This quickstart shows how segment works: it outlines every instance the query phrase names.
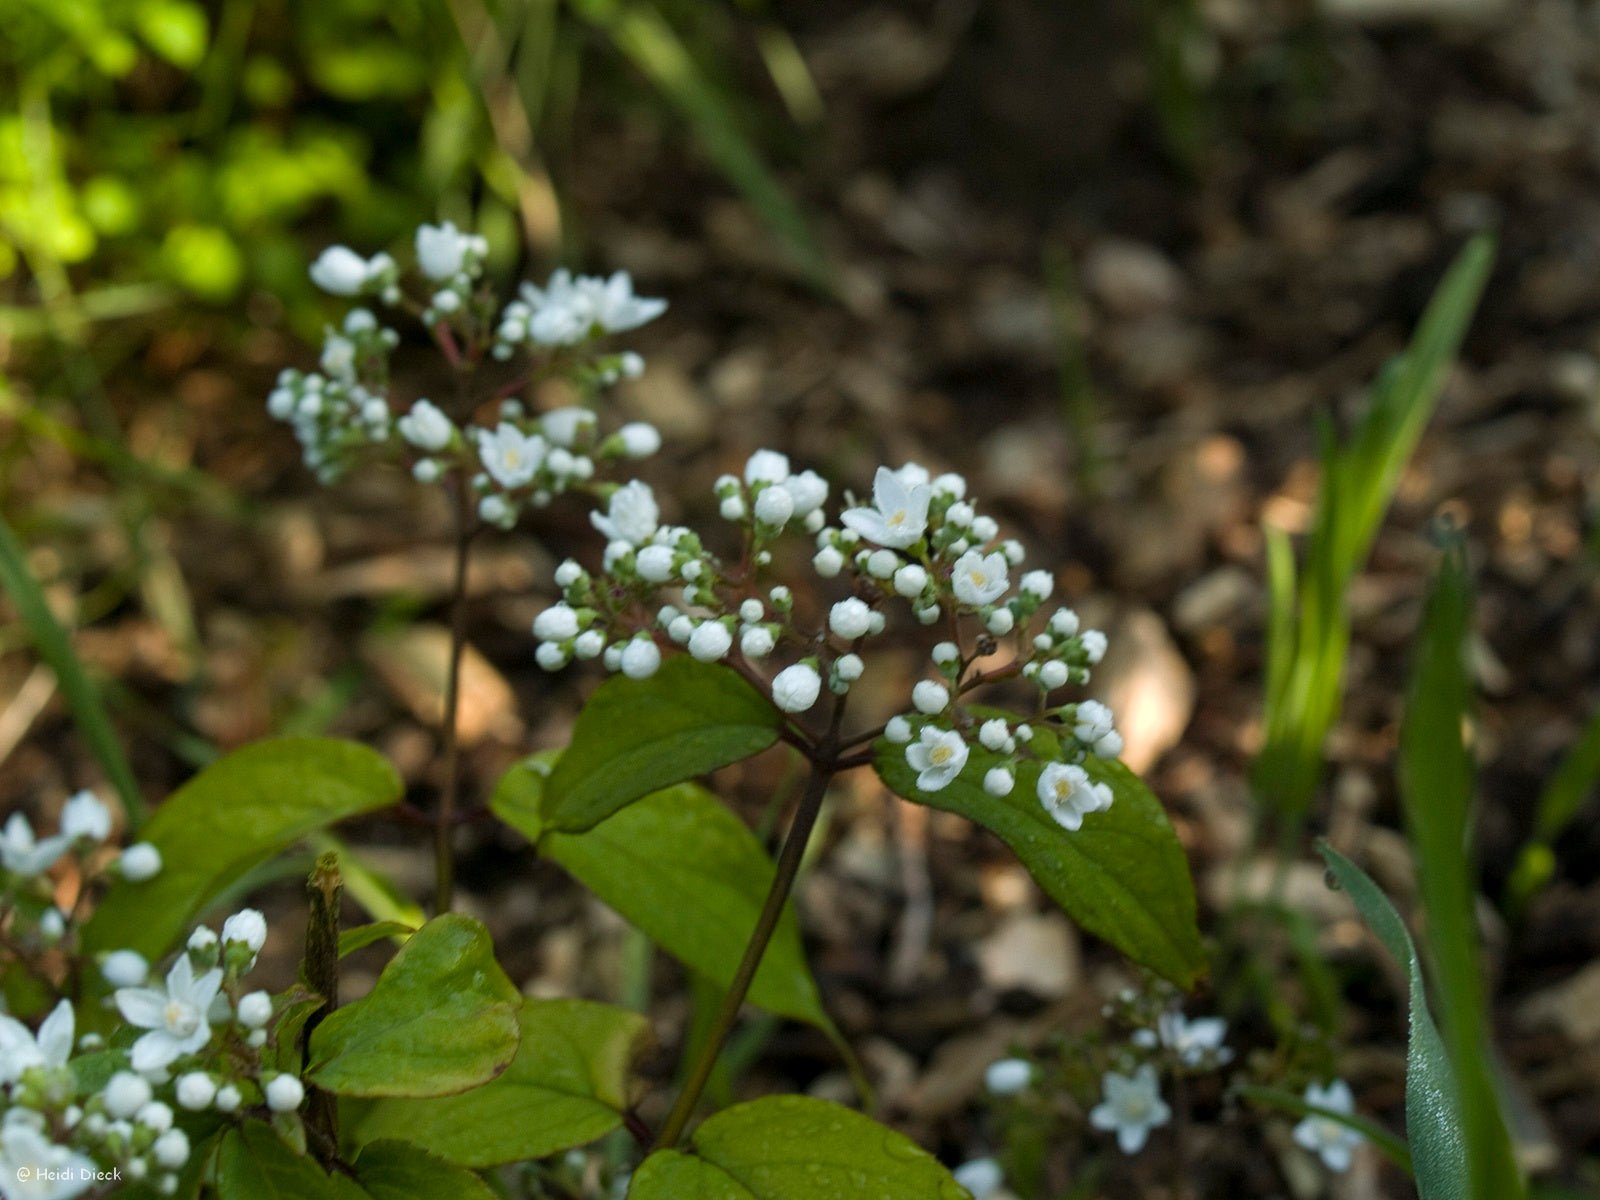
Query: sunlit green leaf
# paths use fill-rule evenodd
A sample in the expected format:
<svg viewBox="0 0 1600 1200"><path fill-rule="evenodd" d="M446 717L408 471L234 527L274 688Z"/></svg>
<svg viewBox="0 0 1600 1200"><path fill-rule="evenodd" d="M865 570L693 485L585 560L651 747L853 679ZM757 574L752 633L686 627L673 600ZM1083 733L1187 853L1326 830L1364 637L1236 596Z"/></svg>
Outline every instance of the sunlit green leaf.
<svg viewBox="0 0 1600 1200"><path fill-rule="evenodd" d="M474 1174L433 1155L416 1145L400 1140L377 1141L365 1147L352 1167L361 1190L374 1200L494 1200L496 1194Z"/></svg>

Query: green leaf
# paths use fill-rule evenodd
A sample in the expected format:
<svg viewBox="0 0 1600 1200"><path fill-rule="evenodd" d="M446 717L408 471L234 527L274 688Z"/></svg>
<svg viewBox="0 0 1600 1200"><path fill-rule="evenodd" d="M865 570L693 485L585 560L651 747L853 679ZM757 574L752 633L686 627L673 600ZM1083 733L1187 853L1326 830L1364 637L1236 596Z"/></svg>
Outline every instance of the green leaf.
<svg viewBox="0 0 1600 1200"><path fill-rule="evenodd" d="M772 880L774 867L755 835L715 797L696 785L682 785L647 796L585 832L571 835L551 831L538 838L539 821L528 809L537 810L537 770L521 764L507 775L521 778L517 790L497 786L493 807L507 822L536 839L540 854L562 865L576 879L680 961L725 989L731 982ZM752 1004L833 1032L805 960L797 919L792 906L787 909L764 956L749 994Z"/></svg>
<svg viewBox="0 0 1600 1200"><path fill-rule="evenodd" d="M137 829L146 818L146 810L137 782L95 687L73 649L69 635L55 619L43 592L28 570L24 550L5 521L0 518L0 583L9 595L42 660L56 676L78 728L119 797L131 824Z"/></svg>
<svg viewBox="0 0 1600 1200"><path fill-rule="evenodd" d="M338 940L338 955L341 959L352 953L385 939L407 939L416 932L415 927L396 921L379 921L341 931Z"/></svg>
<svg viewBox="0 0 1600 1200"><path fill-rule="evenodd" d="M1419 956L1402 920L1379 888L1361 869L1324 843L1319 848L1335 877L1387 949L1408 974L1410 1032L1407 1056L1406 1100L1407 1132L1420 1200L1471 1200L1459 1089L1453 1068L1427 1003Z"/></svg>
<svg viewBox="0 0 1600 1200"><path fill-rule="evenodd" d="M1478 939L1469 809L1474 788L1472 759L1463 739L1463 722L1470 710L1470 689L1466 661L1472 599L1463 547L1458 539L1446 552L1431 587L1423 617L1400 738L1400 790L1408 835L1416 854L1420 897L1426 915L1425 942L1434 971L1444 1032L1459 1081L1474 1194L1482 1200L1514 1200L1525 1193L1490 1068L1493 1052Z"/></svg>
<svg viewBox="0 0 1600 1200"><path fill-rule="evenodd" d="M1554 877L1556 866L1553 844L1566 827L1592 798L1600 781L1600 708L1592 714L1580 740L1571 747L1542 791L1537 806L1534 828L1529 841L1521 850L1507 886L1506 901L1514 915L1519 915L1529 902Z"/></svg>
<svg viewBox="0 0 1600 1200"><path fill-rule="evenodd" d="M606 1005L580 1000L524 1000L519 1016L521 1043L515 1059L504 1073L485 1085L448 1098L381 1100L370 1105L351 1133L358 1143L401 1136L430 1152L460 1165L480 1168L543 1157L593 1141L617 1128L627 1104L627 1071L650 1030L644 1016Z"/></svg>
<svg viewBox="0 0 1600 1200"><path fill-rule="evenodd" d="M817 1200L823 1197L870 1197L874 1200L970 1200L970 1194L928 1153L904 1137L858 1113L827 1101L799 1096L774 1096L735 1106L708 1119L693 1133L693 1154L664 1149L649 1156L634 1175L628 1194L629 1200Z"/></svg>
<svg viewBox="0 0 1600 1200"><path fill-rule="evenodd" d="M308 1077L325 1090L351 1097L441 1096L462 1092L493 1079L515 1058L519 1041L517 1010L520 994L495 961L491 939L479 921L450 913L426 923L389 962L369 995L328 1015L312 1033Z"/></svg>
<svg viewBox="0 0 1600 1200"><path fill-rule="evenodd" d="M143 837L160 851L164 867L154 879L138 883L119 880L100 903L84 930L84 945L89 952L131 947L152 960L160 957L204 912L209 903L236 879L307 834L339 820L387 806L399 799L402 783L391 765L376 753L356 743L330 739L293 738L264 741L242 748L208 767L168 798L143 830Z"/></svg>
<svg viewBox="0 0 1600 1200"><path fill-rule="evenodd" d="M290 1148L269 1125L251 1119L224 1133L217 1153L216 1184L219 1200L340 1200L341 1192L313 1161Z"/></svg>
<svg viewBox="0 0 1600 1200"><path fill-rule="evenodd" d="M356 1178L362 1190L376 1200L493 1200L496 1194L474 1174L430 1154L425 1150L404 1141L384 1140L365 1146L354 1165Z"/></svg>
<svg viewBox="0 0 1600 1200"><path fill-rule="evenodd" d="M1006 797L988 795L981 782L988 769L1001 763L1000 755L975 746L962 773L943 790L927 794L916 787L916 773L905 760L905 747L881 739L874 747L876 771L890 790L914 802L965 816L997 834L1008 844L1046 893L1085 929L1109 942L1129 957L1182 987L1192 987L1207 970L1196 919L1196 903L1187 859L1158 800L1127 767L1091 757L1083 765L1094 780L1110 785L1115 799L1108 811L1086 815L1081 829L1072 833L1059 826L1040 804L1036 790L1043 763L1028 759L1017 765L1015 789Z"/></svg>
<svg viewBox="0 0 1600 1200"><path fill-rule="evenodd" d="M600 686L585 706L575 726L571 742L547 781L542 813L548 827L570 832L585 830L643 796L754 755L775 743L783 723L776 707L729 667L699 662L687 656L673 656L647 681L616 676Z"/></svg>

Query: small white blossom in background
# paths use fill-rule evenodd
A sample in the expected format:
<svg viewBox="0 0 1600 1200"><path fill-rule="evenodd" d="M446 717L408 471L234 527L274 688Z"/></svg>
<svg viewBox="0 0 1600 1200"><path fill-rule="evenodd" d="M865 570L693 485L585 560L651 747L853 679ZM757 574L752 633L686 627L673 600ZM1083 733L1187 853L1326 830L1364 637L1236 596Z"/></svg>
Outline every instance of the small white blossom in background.
<svg viewBox="0 0 1600 1200"><path fill-rule="evenodd" d="M1081 828L1085 815L1109 809L1114 797L1108 785L1094 782L1083 768L1074 764L1050 763L1040 774L1037 790L1040 801L1055 821L1070 832Z"/></svg>
<svg viewBox="0 0 1600 1200"><path fill-rule="evenodd" d="M37 840L32 826L22 813L14 813L0 829L0 864L7 872L26 878L38 876L51 867L69 849L72 838L60 835Z"/></svg>
<svg viewBox="0 0 1600 1200"><path fill-rule="evenodd" d="M1158 1045L1174 1052L1184 1066L1191 1067L1224 1065L1233 1059L1232 1051L1224 1043L1228 1023L1221 1017L1185 1018L1181 1012L1170 1011L1160 1014L1155 1029L1142 1029L1134 1032L1132 1040L1144 1048L1154 1048Z"/></svg>
<svg viewBox="0 0 1600 1200"><path fill-rule="evenodd" d="M971 1193L973 1200L995 1200L1004 1183L1003 1173L998 1163L992 1158L979 1158L961 1164L952 1173L957 1183Z"/></svg>
<svg viewBox="0 0 1600 1200"><path fill-rule="evenodd" d="M1011 1096L1021 1093L1031 1085L1034 1077L1034 1066L1025 1059L1014 1058L996 1060L987 1067L984 1076L985 1086L991 1094L999 1096Z"/></svg>
<svg viewBox="0 0 1600 1200"><path fill-rule="evenodd" d="M221 986L224 972L218 967L196 976L187 953L179 956L166 977L164 988L122 988L113 993L117 1008L130 1024L148 1031L134 1043L131 1060L135 1071L157 1070L206 1044L212 1035L208 1014Z"/></svg>
<svg viewBox="0 0 1600 1200"><path fill-rule="evenodd" d="M35 1068L51 1070L65 1068L74 1044L75 1019L71 1003L63 999L41 1025L36 1035L13 1017L0 1015L0 1085L14 1084L26 1071Z"/></svg>
<svg viewBox="0 0 1600 1200"><path fill-rule="evenodd" d="M1133 1155L1143 1149L1152 1130L1167 1124L1171 1117L1171 1108L1160 1098L1158 1078L1154 1066L1143 1063L1130 1077L1110 1071L1102 1079L1103 1101L1089 1113L1090 1124L1103 1131L1115 1132L1119 1146L1124 1154Z"/></svg>
<svg viewBox="0 0 1600 1200"><path fill-rule="evenodd" d="M1295 1126L1294 1139L1303 1148L1318 1155L1329 1170L1340 1172L1349 1169L1354 1151L1365 1139L1351 1128L1326 1116L1308 1115ZM1354 1097L1348 1085L1344 1080L1335 1080L1325 1085L1311 1084L1304 1090L1303 1099L1309 1105L1346 1115L1354 1114Z"/></svg>
<svg viewBox="0 0 1600 1200"><path fill-rule="evenodd" d="M133 882L143 882L156 876L162 868L162 858L156 847L148 843L141 842L126 847L118 860L118 865L124 877Z"/></svg>

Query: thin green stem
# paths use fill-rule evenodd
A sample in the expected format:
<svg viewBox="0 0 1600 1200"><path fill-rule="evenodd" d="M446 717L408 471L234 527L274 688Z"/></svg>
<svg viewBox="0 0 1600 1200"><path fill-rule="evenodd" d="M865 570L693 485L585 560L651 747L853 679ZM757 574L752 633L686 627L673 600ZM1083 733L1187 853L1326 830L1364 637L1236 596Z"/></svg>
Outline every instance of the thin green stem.
<svg viewBox="0 0 1600 1200"><path fill-rule="evenodd" d="M825 744L826 754L812 760L812 772L780 852L772 884L761 912L707 1038L655 1143L655 1149L669 1148L679 1141L694 1111L737 1017L790 895L835 769L831 761L842 703L835 710L835 725Z"/></svg>
<svg viewBox="0 0 1600 1200"><path fill-rule="evenodd" d="M460 782L460 761L458 727L461 664L465 643L465 621L470 544L473 532L470 489L464 477L459 482L455 529L455 554L450 609L450 640L448 669L441 727L444 773L435 825L436 888L435 893L435 913L445 913L451 908L454 886L454 825Z"/></svg>

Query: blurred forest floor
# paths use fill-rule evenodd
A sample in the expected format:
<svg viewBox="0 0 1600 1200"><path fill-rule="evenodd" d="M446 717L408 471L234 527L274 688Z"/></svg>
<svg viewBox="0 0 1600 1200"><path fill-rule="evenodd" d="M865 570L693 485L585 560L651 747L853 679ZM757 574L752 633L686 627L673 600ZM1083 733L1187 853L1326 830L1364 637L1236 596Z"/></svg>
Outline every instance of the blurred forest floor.
<svg viewBox="0 0 1600 1200"><path fill-rule="evenodd" d="M1481 890L1499 896L1543 783L1600 701L1600 588L1595 517L1600 446L1600 27L1591 5L1533 0L1448 25L1329 23L1291 42L1258 5L1212 5L1219 87L1159 117L1135 15L1016 1L901 6L830 1L779 8L817 81L827 115L782 170L840 273L836 299L797 282L772 236L685 143L607 118L580 123L571 187L593 269L626 268L672 308L637 340L650 366L621 403L663 428L675 519L710 516L711 481L765 445L862 489L879 461L958 470L1058 576L1067 600L1112 636L1093 690L1116 709L1131 760L1169 806L1209 909L1252 837L1245 767L1259 743L1265 601L1261 523L1303 531L1316 489L1316 420L1345 421L1468 234L1495 228L1500 257L1469 342L1357 588L1347 693L1316 824L1408 905L1412 869L1396 816L1393 758L1409 648L1435 551L1426 534L1441 513L1463 526L1477 578ZM163 795L209 753L290 728L366 739L399 763L420 803L430 803L449 549L443 498L383 472L318 489L261 403L277 368L313 357L266 310L248 333L203 313L119 327L139 349L104 385L109 408L139 460L217 481L127 489L43 439L9 468L8 503L92 534L34 541L33 567L82 626L80 652L118 685L111 698L147 790ZM825 1001L868 1065L885 1118L955 1162L993 1144L973 1106L985 1064L1012 1048L1089 1024L1128 971L1048 908L1002 845L963 822L892 801L861 773L841 781L800 908ZM1483 906L1501 1043L1545 1160L1572 1167L1600 1150L1600 824L1591 808L1557 845L1557 876L1515 926ZM546 550L525 533L484 539L474 579L464 733L479 793L523 753L560 744L594 672L538 670L528 624L553 594L553 563L592 542L583 510L554 509ZM492 926L511 975L538 992L616 997L627 981L624 927L488 821L466 836L463 903ZM58 796L94 777L66 716L10 631L0 663L0 809ZM1404 1028L1393 988L1365 988L1343 1033L1357 1095L1390 1120L1401 1111ZM846 1076L820 1034L782 1027L743 1087L788 1086L848 1098ZM1255 1138L1233 1133L1214 1096L1201 1098L1208 1194L1278 1195ZM1290 896L1316 915L1330 953L1362 944L1353 916L1308 855L1290 874ZM422 841L376 829L353 834L372 860L420 896L432 870ZM720 782L760 822L786 768L766 758ZM658 960L652 978L662 1043L675 1044L688 1001L678 968ZM129 522L143 522L148 570L138 593L96 604L130 556ZM273 937L285 974L296 952L297 887L279 884ZM1333 1185L1343 1199L1404 1193L1373 1159ZM1248 996L1220 994L1200 1003L1234 1005L1239 1045L1262 1041ZM407 395L440 385L415 346ZM905 682L867 677L890 705Z"/></svg>

